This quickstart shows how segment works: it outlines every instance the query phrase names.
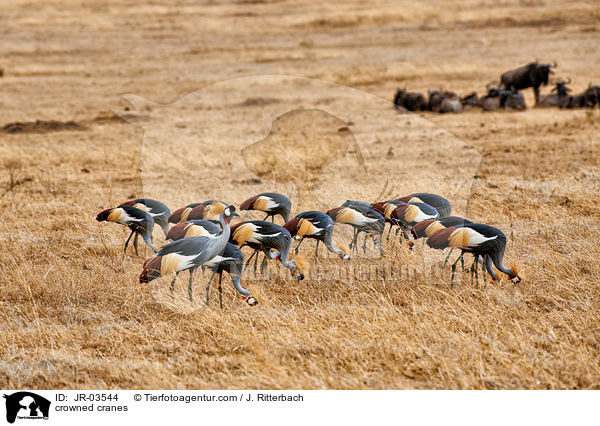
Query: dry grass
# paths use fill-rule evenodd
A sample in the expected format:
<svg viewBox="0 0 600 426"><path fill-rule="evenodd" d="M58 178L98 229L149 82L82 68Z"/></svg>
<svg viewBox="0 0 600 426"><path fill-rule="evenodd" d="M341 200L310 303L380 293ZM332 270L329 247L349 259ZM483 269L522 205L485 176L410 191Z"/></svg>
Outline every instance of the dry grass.
<svg viewBox="0 0 600 426"><path fill-rule="evenodd" d="M45 2L33 10L28 2L13 2L3 12L1 125L16 121L55 120L85 122L87 130L0 135L0 192L19 179L24 180L0 198L0 274L3 283L0 298L0 388L600 388L600 300L599 239L600 171L598 111L541 111L413 117L378 112L349 126L364 153L369 175L362 175L353 151L334 164L311 171L311 186L322 176L317 204L288 182L252 181L255 175L243 165L242 148L259 141L283 145L306 137L352 144L350 135L336 134L345 121L319 113L296 112L271 129L269 118L302 90L285 86L276 94L253 90L268 103L217 86L201 109L196 97L174 112L151 104L130 114L151 132L108 117L106 110L125 108L117 98L120 93L136 93L158 102L169 102L210 83L245 75L293 74L347 83L390 100L397 85L419 90L444 86L462 93L481 88L505 69L535 58L559 61L561 75L573 77L575 91L592 81L600 55L596 2L573 2L566 11L561 1L505 1L486 7L480 2L447 1L445 6L352 2L339 6L307 1L290 9L289 2L139 5L135 2ZM181 280L175 299L170 297L164 280L148 286L137 283L142 257L120 257L126 230L93 221L98 210L144 193L166 200L173 209L187 202L215 198L239 204L246 196L272 189L293 193L299 209L332 207L348 198L376 197L387 179L397 193L432 190L446 195L458 205L468 197L468 217L502 228L509 238L507 262L518 261L525 279L521 284L478 287L465 280L450 289L448 275L439 269L441 255L417 246L413 253L392 244L383 259L371 257L342 262L324 258L303 282L292 282L282 270L273 281L244 280L261 304L251 309L226 284L224 309L202 303L203 280L196 285L197 302L188 303ZM205 140L211 152L197 145L150 158L140 147L142 139L146 148L160 140L185 147L185 141ZM327 92L300 101L326 110L340 106ZM455 183L466 158L476 178L462 186ZM278 156L273 164L307 167ZM304 242L304 253L310 258L313 246ZM444 150L466 144L464 151Z"/></svg>

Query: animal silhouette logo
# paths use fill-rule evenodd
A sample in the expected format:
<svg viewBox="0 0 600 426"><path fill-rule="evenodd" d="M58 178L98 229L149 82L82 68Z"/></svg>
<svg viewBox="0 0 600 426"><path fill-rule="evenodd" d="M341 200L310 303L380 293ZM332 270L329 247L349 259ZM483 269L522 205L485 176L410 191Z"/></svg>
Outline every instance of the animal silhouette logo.
<svg viewBox="0 0 600 426"><path fill-rule="evenodd" d="M453 199L453 212L465 214L468 196L481 156L474 148L434 123L416 114L398 114L390 101L353 88L321 80L284 75L265 75L235 78L211 84L167 104L160 104L135 95L124 95L129 105L126 111L116 111L121 117L145 130L140 154L140 166L143 194L150 198L159 198L169 205L185 205L192 200L219 199L237 200L249 193L273 192L284 193L296 201L294 208L328 209L348 199L375 201L387 181L387 191L393 195L413 193L417 187ZM305 198L308 205L301 205Z"/></svg>
<svg viewBox="0 0 600 426"><path fill-rule="evenodd" d="M51 404L49 400L32 392L23 391L21 392L17 392L10 395L4 395L6 407L6 418L8 423L14 423L16 419L48 419L49 415L50 405Z"/></svg>

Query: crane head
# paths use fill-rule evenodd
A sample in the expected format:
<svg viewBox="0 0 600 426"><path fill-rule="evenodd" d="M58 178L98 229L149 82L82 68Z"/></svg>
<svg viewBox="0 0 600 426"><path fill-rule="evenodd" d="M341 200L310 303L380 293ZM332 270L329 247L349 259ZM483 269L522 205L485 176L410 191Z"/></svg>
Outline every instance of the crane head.
<svg viewBox="0 0 600 426"><path fill-rule="evenodd" d="M339 258L343 260L346 260L350 259L350 255L349 254L350 250L349 250L348 246L344 245L345 244L341 244L336 247L344 253L338 255Z"/></svg>
<svg viewBox="0 0 600 426"><path fill-rule="evenodd" d="M223 217L226 224L227 224L236 213L236 210L234 206L230 205L231 206L227 206L223 211Z"/></svg>
<svg viewBox="0 0 600 426"><path fill-rule="evenodd" d="M243 300L245 300L248 305L251 306L256 306L258 303L254 297L252 296L243 296Z"/></svg>
<svg viewBox="0 0 600 426"><path fill-rule="evenodd" d="M308 264L305 259L301 255L297 255L295 259L292 261L294 266L292 271L291 269L291 271L292 275L299 281L303 280L305 276L305 275L308 271Z"/></svg>
<svg viewBox="0 0 600 426"><path fill-rule="evenodd" d="M511 281L515 284L516 284L520 283L522 279L519 275L519 269L517 265L513 263L511 266L512 274L508 276L510 280Z"/></svg>

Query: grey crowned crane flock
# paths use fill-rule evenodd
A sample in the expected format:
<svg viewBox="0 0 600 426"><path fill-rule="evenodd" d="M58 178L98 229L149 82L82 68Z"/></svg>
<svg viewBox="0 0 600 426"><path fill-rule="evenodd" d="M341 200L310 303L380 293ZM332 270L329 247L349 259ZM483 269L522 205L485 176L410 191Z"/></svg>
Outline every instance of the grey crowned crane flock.
<svg viewBox="0 0 600 426"><path fill-rule="evenodd" d="M483 274L489 273L494 283L499 278L494 268L503 273L515 284L522 281L515 266L505 267L503 261L507 240L502 231L489 225L474 223L461 217L451 216L451 206L448 200L436 194L416 193L400 198L372 203L349 200L327 212L313 211L302 212L290 220L292 203L287 196L275 193L262 193L242 201L240 210L257 210L266 213L264 220L246 220L230 227L231 218L239 216L234 206L222 201L211 200L200 203L193 203L172 212L161 202L150 199L129 200L114 208L103 210L97 215L96 220L114 222L128 227L131 231L124 248L124 254L130 239L134 236L134 247L137 255L137 236L141 237L157 254L144 262L139 279L140 283L148 283L162 276L174 274L170 287L173 291L178 274L189 270L188 295L192 301L192 282L199 266L212 272L206 288L206 299L208 304L211 282L219 274L219 300L222 307L222 274L228 272L235 289L251 307L258 303L249 291L242 287L240 279L255 255L254 270L256 274L259 254L263 254L260 273L268 272L268 260L277 260L298 280L303 280L307 264L297 252L304 239L316 240L315 263L318 257L318 247L321 242L340 259L349 259L349 251L358 252L358 240L360 233L366 233L362 251L366 252L367 239L371 238L381 255L385 254L382 241L385 225L397 226L412 249L413 240L425 238L428 247L443 250L450 247L446 262L454 248L462 252L452 265L451 286L453 285L456 266L460 260L464 270L464 253L472 253L474 260L471 269L471 281L478 280L478 264L482 264ZM334 223L349 225L354 231L349 250L344 244L333 244ZM152 243L152 232L156 222L164 231L167 242L160 249ZM293 238L299 240L293 260L289 258ZM242 247L250 247L253 252L246 262ZM280 215L284 221L283 227L274 223L274 215Z"/></svg>

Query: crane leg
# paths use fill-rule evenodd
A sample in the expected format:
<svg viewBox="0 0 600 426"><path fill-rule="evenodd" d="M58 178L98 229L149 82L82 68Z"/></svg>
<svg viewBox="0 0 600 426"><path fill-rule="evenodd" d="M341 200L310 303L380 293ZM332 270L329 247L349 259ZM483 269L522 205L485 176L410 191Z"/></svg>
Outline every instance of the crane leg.
<svg viewBox="0 0 600 426"><path fill-rule="evenodd" d="M255 250L250 257L248 259L245 265L245 268L247 268L250 263L250 262L254 256L255 256L257 252Z"/></svg>
<svg viewBox="0 0 600 426"><path fill-rule="evenodd" d="M355 227L353 230L353 238L350 244L350 248L353 253L355 250L355 246L358 234L358 233Z"/></svg>
<svg viewBox="0 0 600 426"><path fill-rule="evenodd" d="M304 240L304 238L302 238L299 242L295 249L295 254L298 254L299 248L302 243Z"/></svg>
<svg viewBox="0 0 600 426"><path fill-rule="evenodd" d="M444 270L446 266L452 252L453 252L454 248L451 248L449 252L444 261L443 268Z"/></svg>
<svg viewBox="0 0 600 426"><path fill-rule="evenodd" d="M268 266L268 259L266 255L264 255L263 260L261 264L261 275L265 276L264 275L264 272L266 268L266 270L270 281L271 279L271 275Z"/></svg>
<svg viewBox="0 0 600 426"><path fill-rule="evenodd" d="M380 253L381 255L385 254L385 250L383 249L382 244L381 237L374 237L374 245L379 248Z"/></svg>
<svg viewBox="0 0 600 426"><path fill-rule="evenodd" d="M125 257L126 250L128 245L131 238L135 232L135 231L132 230L128 238L125 243L123 254Z"/></svg>
<svg viewBox="0 0 600 426"><path fill-rule="evenodd" d="M254 264L254 274L256 277L257 269L259 255L257 250L256 254L257 253Z"/></svg>
<svg viewBox="0 0 600 426"><path fill-rule="evenodd" d="M366 248L367 240L367 239L369 235L366 233L365 232L365 236L363 244L363 253L366 253L367 247Z"/></svg>
<svg viewBox="0 0 600 426"><path fill-rule="evenodd" d="M318 256L318 251L320 240L317 240L315 251L315 262Z"/></svg>
<svg viewBox="0 0 600 426"><path fill-rule="evenodd" d="M453 284L456 267L457 263L462 259L462 254L461 257L457 258L455 262L452 265L451 285L452 288L453 286Z"/></svg>
<svg viewBox="0 0 600 426"><path fill-rule="evenodd" d="M269 215L268 212L267 214L263 220L264 221L266 221L268 219Z"/></svg>
<svg viewBox="0 0 600 426"><path fill-rule="evenodd" d="M139 233L137 232L136 231L134 237L133 241L133 245L135 250L136 256L138 255L138 241Z"/></svg>
<svg viewBox="0 0 600 426"><path fill-rule="evenodd" d="M193 301L192 292L192 285L195 273L197 271L198 267L193 267L195 268L190 269L189 274L188 292L188 296L191 303Z"/></svg>
<svg viewBox="0 0 600 426"><path fill-rule="evenodd" d="M389 240L392 229L392 225L393 226L390 222L388 231L387 236L387 240Z"/></svg>
<svg viewBox="0 0 600 426"><path fill-rule="evenodd" d="M211 276L206 287L206 302L208 305L209 301L209 296L211 284L214 277L217 272L217 270L215 270Z"/></svg>
<svg viewBox="0 0 600 426"><path fill-rule="evenodd" d="M271 215L271 218L273 224L274 222L274 215Z"/></svg>
<svg viewBox="0 0 600 426"><path fill-rule="evenodd" d="M173 295L175 288L175 282L177 278L179 272L178 271L175 275L175 276L170 284L170 290Z"/></svg>
<svg viewBox="0 0 600 426"><path fill-rule="evenodd" d="M482 265L481 265L483 277L484 287L486 282L487 276L486 261L485 255L482 260Z"/></svg>
<svg viewBox="0 0 600 426"><path fill-rule="evenodd" d="M221 310L223 308L222 301L222 287L221 283L222 281L222 273L219 273L219 282L218 286L219 296L219 302Z"/></svg>

